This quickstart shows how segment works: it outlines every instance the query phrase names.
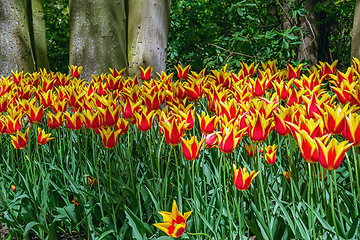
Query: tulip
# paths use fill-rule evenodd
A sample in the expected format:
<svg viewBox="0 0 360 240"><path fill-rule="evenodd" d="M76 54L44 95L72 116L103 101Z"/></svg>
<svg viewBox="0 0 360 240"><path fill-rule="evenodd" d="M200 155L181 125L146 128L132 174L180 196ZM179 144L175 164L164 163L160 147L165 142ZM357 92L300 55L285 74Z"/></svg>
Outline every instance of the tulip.
<svg viewBox="0 0 360 240"><path fill-rule="evenodd" d="M29 118L30 123L35 124L37 124L41 122L43 114L44 108L42 104L40 107L35 107L35 105L34 104L30 104L29 107L30 107L28 113L27 111L27 115Z"/></svg>
<svg viewBox="0 0 360 240"><path fill-rule="evenodd" d="M83 67L81 65L80 67L72 65L70 69L70 67L68 67L70 71L71 76L75 78L78 78L80 76L81 72L81 71Z"/></svg>
<svg viewBox="0 0 360 240"><path fill-rule="evenodd" d="M7 110L9 101L8 100L8 94L4 95L3 94L0 98L0 113L6 112Z"/></svg>
<svg viewBox="0 0 360 240"><path fill-rule="evenodd" d="M217 106L217 115L219 116L224 114L229 122L231 119L236 119L240 113L241 108L238 105L235 99L231 99L231 100L226 102L226 103L219 101L216 106Z"/></svg>
<svg viewBox="0 0 360 240"><path fill-rule="evenodd" d="M147 81L151 79L151 77L153 69L151 66L149 66L144 70L140 65L139 68L141 73L140 76L143 81Z"/></svg>
<svg viewBox="0 0 360 240"><path fill-rule="evenodd" d="M319 161L319 155L318 146L316 142L306 131L302 130L300 132L296 132L296 141L297 139L299 145L300 151L305 161L309 163L315 163ZM330 137L330 135L326 135L319 139L325 144L327 143Z"/></svg>
<svg viewBox="0 0 360 240"><path fill-rule="evenodd" d="M336 67L338 60L335 60L330 66L330 64L326 62L321 62L320 60L320 67L318 64L318 66L320 70L319 76L320 74L321 78L323 76L325 76L325 79L329 79L330 78L330 74L334 74L336 69Z"/></svg>
<svg viewBox="0 0 360 240"><path fill-rule="evenodd" d="M254 80L251 78L249 78L250 82L250 86L252 95L255 97L259 97L264 95L265 94L266 86L266 82L267 78L259 79L258 77Z"/></svg>
<svg viewBox="0 0 360 240"><path fill-rule="evenodd" d="M287 68L286 79L289 80L294 79L292 78L298 79L301 71L303 63L302 65L301 63L298 67L294 67L290 64L288 64Z"/></svg>
<svg viewBox="0 0 360 240"><path fill-rule="evenodd" d="M66 125L68 129L76 130L80 130L83 126L83 123L81 115L77 112L71 115L67 112L64 113L66 120Z"/></svg>
<svg viewBox="0 0 360 240"><path fill-rule="evenodd" d="M140 131L145 132L147 132L151 128L155 114L155 111L150 111L146 108L144 107L138 112L134 113L135 118L136 120L136 124Z"/></svg>
<svg viewBox="0 0 360 240"><path fill-rule="evenodd" d="M16 188L15 185L11 185L11 190L14 192L16 192Z"/></svg>
<svg viewBox="0 0 360 240"><path fill-rule="evenodd" d="M143 92L141 97L143 100L146 106L150 111L159 109L162 103L163 104L165 100L165 92L163 91L157 91L152 94L146 93L148 92Z"/></svg>
<svg viewBox="0 0 360 240"><path fill-rule="evenodd" d="M119 71L114 67L113 69L109 68L110 71L113 77L122 76L123 76L126 70L126 68L124 68Z"/></svg>
<svg viewBox="0 0 360 240"><path fill-rule="evenodd" d="M52 95L52 90L50 90L46 92L40 92L40 102L44 107L45 108L46 108L52 105L52 101L53 97L52 98L53 93Z"/></svg>
<svg viewBox="0 0 360 240"><path fill-rule="evenodd" d="M265 141L268 135L270 134L274 127L274 125L272 122L272 118L267 119L261 115L257 110L255 114L248 115L246 120L248 125L249 131L250 140L255 143L257 143Z"/></svg>
<svg viewBox="0 0 360 240"><path fill-rule="evenodd" d="M245 64L247 63L241 62L240 63L245 76L253 77L253 75L254 75L257 68L259 64L256 65L256 67L254 62L249 65Z"/></svg>
<svg viewBox="0 0 360 240"><path fill-rule="evenodd" d="M117 122L119 118L120 114L120 106L115 107L111 106L109 106L105 108L98 108L98 109L100 112L102 119L102 124L107 127L111 127L115 125Z"/></svg>
<svg viewBox="0 0 360 240"><path fill-rule="evenodd" d="M285 100L290 96L290 92L291 86L293 82L293 80L291 80L287 83L284 81L279 82L281 83L275 82L273 83L274 89L275 87L276 92L278 95L280 100Z"/></svg>
<svg viewBox="0 0 360 240"><path fill-rule="evenodd" d="M182 137L181 136L182 149L184 156L188 161L192 161L197 159L199 156L201 147L203 144L205 140L205 139L200 140L200 142L199 143L196 136L194 136L189 140L185 139Z"/></svg>
<svg viewBox="0 0 360 240"><path fill-rule="evenodd" d="M62 125L63 121L63 113L61 112L56 113L56 115L52 114L54 113L48 112L48 127L53 130L58 128Z"/></svg>
<svg viewBox="0 0 360 240"><path fill-rule="evenodd" d="M340 105L335 109L332 108L332 107L325 105L325 111L323 115L324 125L327 132L330 133L334 135L340 134L343 130L345 126L345 114L347 113L349 104L348 106L348 103L343 109Z"/></svg>
<svg viewBox="0 0 360 240"><path fill-rule="evenodd" d="M220 72L216 70L212 70L212 72L214 76L209 76L210 79L214 81L215 85L218 86L220 85L221 87L225 88L229 87L230 83L230 82L232 79L231 74L232 74L231 72L227 72L226 67L227 69L227 65L225 65L221 70Z"/></svg>
<svg viewBox="0 0 360 240"><path fill-rule="evenodd" d="M219 138L217 134L217 132L216 132L209 134L205 134L203 133L202 135L202 139L205 139L205 147L206 149L215 148L213 147L218 148L218 146L217 145L219 141Z"/></svg>
<svg viewBox="0 0 360 240"><path fill-rule="evenodd" d="M43 145L50 141L50 140L55 139L50 137L52 133L47 134L46 135L45 130L43 130L39 128L38 127L38 131L39 133L37 139L37 141L39 145Z"/></svg>
<svg viewBox="0 0 360 240"><path fill-rule="evenodd" d="M273 165L275 163L276 159L276 150L277 146L273 145L265 147L265 160L269 165Z"/></svg>
<svg viewBox="0 0 360 240"><path fill-rule="evenodd" d="M188 123L184 122L186 121L181 121L177 119L175 119L170 122L168 121L162 122L162 133L163 133L165 137L165 141L166 141L168 145L173 146L177 146L179 143L180 145L181 137L185 136L184 135L184 133L187 127Z"/></svg>
<svg viewBox="0 0 360 240"><path fill-rule="evenodd" d="M19 73L17 72L14 73L12 70L13 80L13 82L16 84L20 83L24 76L23 71Z"/></svg>
<svg viewBox="0 0 360 240"><path fill-rule="evenodd" d="M290 181L290 172L288 171L282 171L284 172L284 176L289 183Z"/></svg>
<svg viewBox="0 0 360 240"><path fill-rule="evenodd" d="M316 138L315 138L319 151L319 160L320 164L324 169L329 170L336 170L340 165L344 157L345 153L353 144L346 144L349 142L345 141L344 141L338 144L338 142L335 138L331 139L330 143L326 147L324 144L320 139Z"/></svg>
<svg viewBox="0 0 360 240"><path fill-rule="evenodd" d="M345 116L345 126L342 132L342 136L346 139L356 147L360 147L360 116L356 113L351 113L347 116Z"/></svg>
<svg viewBox="0 0 360 240"><path fill-rule="evenodd" d="M189 71L191 66L189 65L184 68L179 64L178 63L178 67L175 66L177 73L179 79L181 80L185 80L187 78L188 74Z"/></svg>
<svg viewBox="0 0 360 240"><path fill-rule="evenodd" d="M130 99L128 98L127 97L126 102L119 101L122 106L122 117L130 122L134 120L134 112L137 112L140 107L142 103L142 101L134 102Z"/></svg>
<svg viewBox="0 0 360 240"><path fill-rule="evenodd" d="M116 124L115 126L115 130L120 130L120 135L121 135L125 134L128 130L128 124L130 123L122 118L119 118L119 119Z"/></svg>
<svg viewBox="0 0 360 240"><path fill-rule="evenodd" d="M29 129L28 127L25 132L25 133L18 131L17 132L15 136L11 135L11 137L10 135L12 144L16 149L22 149L26 147L29 141L28 135Z"/></svg>
<svg viewBox="0 0 360 240"><path fill-rule="evenodd" d="M219 138L219 149L222 153L227 154L231 153L238 145L240 142L242 138L244 130L239 131L235 129L235 127L230 125L230 126L224 128L222 132L222 135L218 134Z"/></svg>
<svg viewBox="0 0 360 240"><path fill-rule="evenodd" d="M209 115L205 115L205 112L201 112L201 118L199 114L197 114L197 115L199 122L201 132L206 134L210 134L215 131L216 127L218 123L219 119L217 116L210 117Z"/></svg>
<svg viewBox="0 0 360 240"><path fill-rule="evenodd" d="M324 177L324 181L326 178L326 173L324 168L322 172L320 170L319 172L319 180L322 181L323 179L323 175ZM316 174L315 173L315 178L318 178L318 175Z"/></svg>
<svg viewBox="0 0 360 240"><path fill-rule="evenodd" d="M187 94L189 97L189 101L195 101L201 98L202 98L203 92L203 87L205 79L206 78L197 78L189 77L189 85L184 85L184 89L186 90Z"/></svg>
<svg viewBox="0 0 360 240"><path fill-rule="evenodd" d="M245 149L247 154L251 157L254 157L256 155L257 147L258 146L254 145L251 141L251 146L249 146L246 144L244 144Z"/></svg>
<svg viewBox="0 0 360 240"><path fill-rule="evenodd" d="M23 116L24 115L20 114L15 118L14 118L10 115L6 116L6 133L9 134L14 134L16 132L21 129L21 121Z"/></svg>
<svg viewBox="0 0 360 240"><path fill-rule="evenodd" d="M73 202L75 206L79 206L80 204L77 200L75 196L73 200L72 199L72 204Z"/></svg>
<svg viewBox="0 0 360 240"><path fill-rule="evenodd" d="M114 131L109 128L100 128L99 131L101 135L103 143L104 146L109 149L114 148L117 143L118 137L121 131L121 130Z"/></svg>
<svg viewBox="0 0 360 240"><path fill-rule="evenodd" d="M257 172L253 171L249 174L245 165L243 169L239 167L237 170L237 168L233 163L234 179L235 186L238 190L243 191L244 191L248 189L250 185L254 178L258 175L260 171Z"/></svg>
<svg viewBox="0 0 360 240"><path fill-rule="evenodd" d="M158 223L154 224L154 226L165 232L168 236L177 238L181 236L186 230L187 224L186 222L192 211L186 212L183 216L179 211L177 205L175 200L174 199L171 212L167 212L163 211L159 212L158 213L163 216L163 219L164 223Z"/></svg>
<svg viewBox="0 0 360 240"><path fill-rule="evenodd" d="M281 105L280 107L281 111L280 109L279 115L278 113L274 113L274 117L275 129L277 133L281 136L286 136L290 133L290 129L286 122L293 122L293 119L295 111L294 108L283 108Z"/></svg>
<svg viewBox="0 0 360 240"><path fill-rule="evenodd" d="M216 103L219 102L225 102L227 97L228 97L228 90L226 89L222 89L222 87L220 84L219 86L211 85L211 86L210 90L206 90L204 91L206 96L208 100L208 110L213 113L216 113Z"/></svg>
<svg viewBox="0 0 360 240"><path fill-rule="evenodd" d="M276 64L277 60L273 60L273 61L268 60L266 63L266 66L262 61L261 63L263 70L266 71L268 69L270 69L271 74L275 74L277 71L277 69Z"/></svg>

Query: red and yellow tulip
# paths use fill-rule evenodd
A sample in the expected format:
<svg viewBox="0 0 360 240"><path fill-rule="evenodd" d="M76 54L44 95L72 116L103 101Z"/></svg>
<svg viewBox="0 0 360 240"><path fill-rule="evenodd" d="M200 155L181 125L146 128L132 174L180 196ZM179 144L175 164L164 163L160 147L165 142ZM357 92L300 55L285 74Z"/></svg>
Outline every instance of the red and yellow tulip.
<svg viewBox="0 0 360 240"><path fill-rule="evenodd" d="M260 171L257 172L253 171L249 174L245 165L243 169L239 167L238 169L233 163L234 179L234 183L236 188L241 191L244 191L248 189L250 185L254 178L258 175Z"/></svg>
<svg viewBox="0 0 360 240"><path fill-rule="evenodd" d="M199 143L196 136L194 136L189 140L182 137L181 136L182 149L185 159L189 160L187 161L192 161L196 160L199 156L201 147L203 144L205 140L205 139L200 140L200 142Z"/></svg>
<svg viewBox="0 0 360 240"><path fill-rule="evenodd" d="M45 131L45 130L38 128L38 133L39 133L37 138L37 142L39 145L43 145L50 141L51 140L55 138L51 138L51 133L46 134Z"/></svg>

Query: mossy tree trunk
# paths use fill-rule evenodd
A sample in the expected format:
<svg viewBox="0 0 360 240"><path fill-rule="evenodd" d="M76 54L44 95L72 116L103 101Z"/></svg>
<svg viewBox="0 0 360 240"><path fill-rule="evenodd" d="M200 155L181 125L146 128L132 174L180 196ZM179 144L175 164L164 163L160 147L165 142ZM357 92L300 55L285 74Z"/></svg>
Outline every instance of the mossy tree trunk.
<svg viewBox="0 0 360 240"><path fill-rule="evenodd" d="M120 69L127 67L126 40L126 25L125 4L124 0L69 0L70 18L70 59L69 64L74 65L83 66L81 78L90 81L92 74L97 75L101 73L109 72L109 68L114 68Z"/></svg>
<svg viewBox="0 0 360 240"><path fill-rule="evenodd" d="M30 9L28 4L29 2L25 0L0 0L0 75L6 76L11 74L11 71L23 71L32 73L35 69L35 64L31 44L29 25L29 14Z"/></svg>
<svg viewBox="0 0 360 240"><path fill-rule="evenodd" d="M352 58L355 57L359 59L360 59L360 0L356 0L355 10L354 14L354 18L352 34L351 51L351 56Z"/></svg>
<svg viewBox="0 0 360 240"><path fill-rule="evenodd" d="M46 30L45 26L44 13L44 9L43 0L31 0L32 16L32 44L34 56L36 64L36 68L37 70L45 68L46 70L50 70L49 62L47 53Z"/></svg>
<svg viewBox="0 0 360 240"><path fill-rule="evenodd" d="M129 76L133 76L139 73L139 66L146 67L150 65L154 68L153 77L155 77L157 72L166 71L166 59L167 53L166 51L168 39L170 16L170 10L171 0L129 0L128 3L128 52L129 72Z"/></svg>

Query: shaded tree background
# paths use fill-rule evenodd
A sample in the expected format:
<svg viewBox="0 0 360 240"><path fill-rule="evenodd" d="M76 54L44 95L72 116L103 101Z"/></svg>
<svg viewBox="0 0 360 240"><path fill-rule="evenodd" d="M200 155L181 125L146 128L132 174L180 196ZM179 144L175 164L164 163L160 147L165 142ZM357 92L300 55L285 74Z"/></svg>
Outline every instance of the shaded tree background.
<svg viewBox="0 0 360 240"><path fill-rule="evenodd" d="M348 1L320 0L313 1L313 10L316 17L314 21L318 30L316 40L312 36L311 29L304 27L304 17L309 13L303 1L283 0L269 0L265 1L255 0L231 0L227 1L215 0L172 0L171 5L169 39L167 51L167 68L173 70L173 66L179 63L183 65L192 64L192 70L198 71L205 67L218 69L225 64L237 70L239 66L238 61L250 62L255 61L263 61L267 59L278 59L278 67L283 67L290 62L296 64L300 61L307 63L312 61L300 58L299 48L303 43L304 38L309 37L311 43L316 44L317 58L312 62L325 61L331 62L339 58L338 69L344 69L351 64L351 34L354 16L355 0ZM47 32L47 42L50 65L52 70L66 72L69 59L69 30L68 23L69 19L68 0L44 0L45 6L45 16ZM287 6L289 11L287 15L291 22L286 29L284 25L284 10Z"/></svg>

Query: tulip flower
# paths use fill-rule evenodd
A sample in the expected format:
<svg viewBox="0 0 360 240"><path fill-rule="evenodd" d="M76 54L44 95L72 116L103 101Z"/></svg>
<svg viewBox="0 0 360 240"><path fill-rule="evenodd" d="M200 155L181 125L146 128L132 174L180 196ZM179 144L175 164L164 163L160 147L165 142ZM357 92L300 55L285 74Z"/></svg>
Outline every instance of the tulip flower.
<svg viewBox="0 0 360 240"><path fill-rule="evenodd" d="M259 97L264 95L265 93L266 88L266 84L267 78L259 79L258 77L254 80L251 78L249 78L250 82L250 86L252 95L255 97Z"/></svg>
<svg viewBox="0 0 360 240"><path fill-rule="evenodd" d="M345 141L344 141L338 144L338 142L335 138L331 139L331 140L327 147L320 139L316 138L315 138L319 151L319 162L322 167L327 170L336 170L340 165L344 157L345 153L353 144L346 144L349 142Z"/></svg>
<svg viewBox="0 0 360 240"><path fill-rule="evenodd" d="M342 136L346 139L356 147L359 147L360 145L360 116L356 113L351 113L347 116L345 116L345 126L342 132Z"/></svg>
<svg viewBox="0 0 360 240"><path fill-rule="evenodd" d="M128 130L128 126L129 122L122 118L119 118L119 119L116 124L115 126L115 130L120 130L120 135L121 135L125 134Z"/></svg>
<svg viewBox="0 0 360 240"><path fill-rule="evenodd" d="M197 78L189 77L189 85L184 85L184 89L186 90L187 94L189 97L189 101L195 101L201 98L202 98L203 92L203 86L206 79L204 78Z"/></svg>
<svg viewBox="0 0 360 240"><path fill-rule="evenodd" d="M236 119L240 113L241 108L238 105L235 99L231 99L231 100L224 103L225 102L218 101L216 107L217 105L217 116L225 115L228 121L229 121L232 119Z"/></svg>
<svg viewBox="0 0 360 240"><path fill-rule="evenodd" d="M151 66L149 66L144 70L140 65L139 68L141 73L140 76L143 81L147 81L151 79L151 77L153 69Z"/></svg>
<svg viewBox="0 0 360 240"><path fill-rule="evenodd" d="M13 80L13 82L16 84L20 83L24 76L23 71L19 73L17 72L14 73L12 70Z"/></svg>
<svg viewBox="0 0 360 240"><path fill-rule="evenodd" d="M327 132L332 134L335 135L340 134L343 130L345 126L345 114L347 113L349 104L348 106L348 104L343 107L343 109L340 105L335 109L332 108L332 107L325 105L325 110L323 114L324 125Z"/></svg>
<svg viewBox="0 0 360 240"><path fill-rule="evenodd" d="M203 132L202 137L202 139L205 139L205 147L206 149L215 148L213 147L218 148L217 144L219 143L219 138L217 134L217 132L216 132L209 134L204 134Z"/></svg>
<svg viewBox="0 0 360 240"><path fill-rule="evenodd" d="M177 238L181 236L186 230L187 224L186 222L192 211L186 212L183 216L179 211L177 205L175 200L174 199L171 212L167 212L163 211L157 213L162 214L164 223L158 223L154 224L154 226L165 232L168 236Z"/></svg>
<svg viewBox="0 0 360 240"><path fill-rule="evenodd" d="M29 129L28 127L25 132L25 133L18 131L17 132L15 136L11 135L11 137L10 135L12 144L16 149L22 149L26 147L29 141L28 135Z"/></svg>
<svg viewBox="0 0 360 240"><path fill-rule="evenodd" d="M278 95L280 100L286 100L290 95L290 91L293 81L294 80L290 80L290 81L286 83L285 81L281 81L280 83L276 82L273 83L273 85Z"/></svg>
<svg viewBox="0 0 360 240"><path fill-rule="evenodd" d="M50 90L46 92L40 92L40 102L44 107L45 108L46 108L52 105L52 101L53 97L52 90Z"/></svg>
<svg viewBox="0 0 360 240"><path fill-rule="evenodd" d="M170 122L168 121L162 122L162 133L163 133L165 137L165 141L166 141L168 145L173 146L177 146L179 143L180 145L181 137L185 136L184 135L184 133L187 127L188 123L185 122L187 121L181 121L177 119L175 119Z"/></svg>
<svg viewBox="0 0 360 240"><path fill-rule="evenodd" d="M290 172L288 171L282 171L284 172L284 176L289 183L290 181Z"/></svg>
<svg viewBox="0 0 360 240"><path fill-rule="evenodd" d="M119 118L120 114L120 106L115 107L111 106L108 106L104 108L98 108L98 109L100 112L102 119L102 124L107 127L111 127L115 125L117 122Z"/></svg>
<svg viewBox="0 0 360 240"><path fill-rule="evenodd" d="M247 63L241 62L240 63L245 76L253 77L253 75L254 75L257 68L259 64L256 65L256 67L254 62L249 65L245 64Z"/></svg>
<svg viewBox="0 0 360 240"><path fill-rule="evenodd" d="M292 106L296 103L297 104L301 104L303 102L302 97L302 95L307 91L303 89L299 91L296 90L296 88L292 88L294 89L289 90L289 95L287 99L287 104L288 106Z"/></svg>
<svg viewBox="0 0 360 240"><path fill-rule="evenodd" d="M299 145L300 151L305 161L309 163L315 163L319 161L319 155L318 146L316 142L306 131L302 130L300 132L296 132L296 141L297 139ZM325 144L327 143L330 137L330 135L326 135L320 138L320 140Z"/></svg>
<svg viewBox="0 0 360 240"><path fill-rule="evenodd" d="M72 199L72 204L73 202L75 206L79 206L80 204L77 200L75 196L73 200Z"/></svg>
<svg viewBox="0 0 360 240"><path fill-rule="evenodd" d="M200 142L199 143L196 136L194 136L189 140L182 137L181 136L182 149L184 156L188 161L192 161L197 159L199 156L201 147L203 144L205 140L205 139L200 140Z"/></svg>
<svg viewBox="0 0 360 240"><path fill-rule="evenodd" d="M266 63L266 64L262 62L261 63L263 70L263 71L267 71L265 70L270 69L271 74L275 74L277 71L276 63L277 61L276 59L272 61L268 60Z"/></svg>
<svg viewBox="0 0 360 240"><path fill-rule="evenodd" d="M37 124L41 122L43 114L44 108L42 104L40 107L35 107L35 105L34 104L30 104L29 107L29 112L28 110L27 115L29 119L30 123L35 124Z"/></svg>
<svg viewBox="0 0 360 240"><path fill-rule="evenodd" d="M323 175L324 177L324 181L326 178L326 173L324 168L323 171L319 171L319 179L321 182L323 179ZM315 178L318 178L318 175L316 174L315 173Z"/></svg>
<svg viewBox="0 0 360 240"><path fill-rule="evenodd" d="M244 130L239 131L233 126L231 125L224 128L221 135L219 134L218 133L219 141L219 149L222 153L227 154L231 153L238 145L242 139Z"/></svg>
<svg viewBox="0 0 360 240"><path fill-rule="evenodd" d="M334 74L336 69L336 67L338 60L336 60L330 65L329 63L325 62L319 62L320 65L316 65L318 66L320 71L319 74L321 77L324 76L325 76L325 79L329 79L330 78L330 74Z"/></svg>
<svg viewBox="0 0 360 240"><path fill-rule="evenodd" d="M204 91L206 96L208 100L208 110L213 113L216 113L216 103L219 102L225 102L227 97L228 97L228 90L226 89L222 89L222 87L220 84L219 86L211 85L211 86L210 90L207 89Z"/></svg>
<svg viewBox="0 0 360 240"><path fill-rule="evenodd" d="M248 189L250 185L254 178L258 175L260 171L257 172L253 171L249 174L245 165L243 169L239 167L237 170L237 168L233 163L234 179L235 186L238 190L243 191L244 191Z"/></svg>
<svg viewBox="0 0 360 240"><path fill-rule="evenodd" d="M135 118L136 120L136 124L140 131L145 132L147 132L151 128L155 114L155 111L150 111L145 107L143 107L143 108L139 110L139 112L134 113Z"/></svg>
<svg viewBox="0 0 360 240"><path fill-rule="evenodd" d="M293 122L293 119L295 111L294 108L283 108L281 105L279 115L278 113L274 113L274 117L275 129L277 133L281 136L286 136L290 133L290 129L286 122Z"/></svg>
<svg viewBox="0 0 360 240"><path fill-rule="evenodd" d="M143 100L146 106L150 111L159 109L162 103L163 104L165 100L165 91L157 91L152 94L146 93L148 92L143 92L141 97Z"/></svg>
<svg viewBox="0 0 360 240"><path fill-rule="evenodd" d="M245 143L244 145L246 153L251 157L254 157L256 155L257 147L258 146L254 145L251 141L251 146L249 146Z"/></svg>
<svg viewBox="0 0 360 240"><path fill-rule="evenodd" d="M99 131L101 135L103 143L104 146L109 149L114 148L117 143L118 137L120 134L121 130L114 131L109 128L100 128Z"/></svg>
<svg viewBox="0 0 360 240"><path fill-rule="evenodd" d="M276 150L277 146L273 145L265 147L265 160L269 165L273 165L275 163L276 159Z"/></svg>
<svg viewBox="0 0 360 240"><path fill-rule="evenodd" d="M122 76L123 76L126 70L126 68L124 68L119 71L114 67L113 69L109 68L110 71L113 77Z"/></svg>
<svg viewBox="0 0 360 240"><path fill-rule="evenodd" d="M232 79L231 74L232 74L231 72L227 72L226 67L227 69L227 65L226 65L220 70L222 71L212 70L212 72L214 76L210 76L208 77L214 81L216 86L217 86L221 85L223 88L227 88L230 84L230 82Z"/></svg>
<svg viewBox="0 0 360 240"><path fill-rule="evenodd" d="M201 114L201 118L199 114L197 114L198 119L199 121L200 129L202 133L209 134L215 131L216 127L218 123L219 119L217 116L210 117L209 115L205 115L205 112L202 111Z"/></svg>
<svg viewBox="0 0 360 240"><path fill-rule="evenodd" d="M188 74L189 71L191 66L189 65L184 68L179 64L178 63L178 67L175 66L177 73L179 79L181 80L185 80L187 78Z"/></svg>
<svg viewBox="0 0 360 240"><path fill-rule="evenodd" d="M274 125L271 118L266 119L266 118L261 115L257 110L255 114L248 115L246 120L248 125L249 131L250 140L255 143L257 143L265 141L268 135L270 134L274 127Z"/></svg>
<svg viewBox="0 0 360 240"><path fill-rule="evenodd" d="M287 68L286 79L289 80L294 79L292 78L298 79L301 71L303 63L302 65L301 63L298 67L294 67L290 64L288 64Z"/></svg>
<svg viewBox="0 0 360 240"><path fill-rule="evenodd" d="M7 125L6 132L8 134L13 134L19 130L21 129L21 121L23 116L24 115L20 114L15 118L14 119L11 115L7 115L6 118L6 127Z"/></svg>
<svg viewBox="0 0 360 240"><path fill-rule="evenodd" d="M78 78L80 76L81 72L81 71L83 67L81 65L80 67L72 65L70 69L70 67L68 67L70 71L71 76L75 78Z"/></svg>
<svg viewBox="0 0 360 240"><path fill-rule="evenodd" d="M4 134L6 131L7 130L6 119L3 115L0 115L0 134Z"/></svg>
<svg viewBox="0 0 360 240"><path fill-rule="evenodd" d="M52 114L54 113L48 112L48 127L53 130L58 128L62 125L63 121L63 113L61 112L56 113L56 115Z"/></svg>
<svg viewBox="0 0 360 240"><path fill-rule="evenodd" d="M91 179L89 175L87 175L83 177L87 178L90 186L92 189L97 183L97 178L96 180L93 176Z"/></svg>
<svg viewBox="0 0 360 240"><path fill-rule="evenodd" d="M76 130L80 130L83 126L83 121L80 113L76 112L75 113L71 115L67 112L64 113L66 120L66 125L68 129Z"/></svg>
<svg viewBox="0 0 360 240"><path fill-rule="evenodd" d="M3 94L0 98L0 113L6 112L7 110L9 101L8 100L8 94L4 95Z"/></svg>
<svg viewBox="0 0 360 240"><path fill-rule="evenodd" d="M50 140L55 139L50 137L52 133L47 134L46 135L45 130L38 128L38 132L39 132L37 139L37 141L39 145L43 145L50 141Z"/></svg>
<svg viewBox="0 0 360 240"><path fill-rule="evenodd" d="M11 190L14 192L16 192L16 188L15 185L11 185Z"/></svg>

